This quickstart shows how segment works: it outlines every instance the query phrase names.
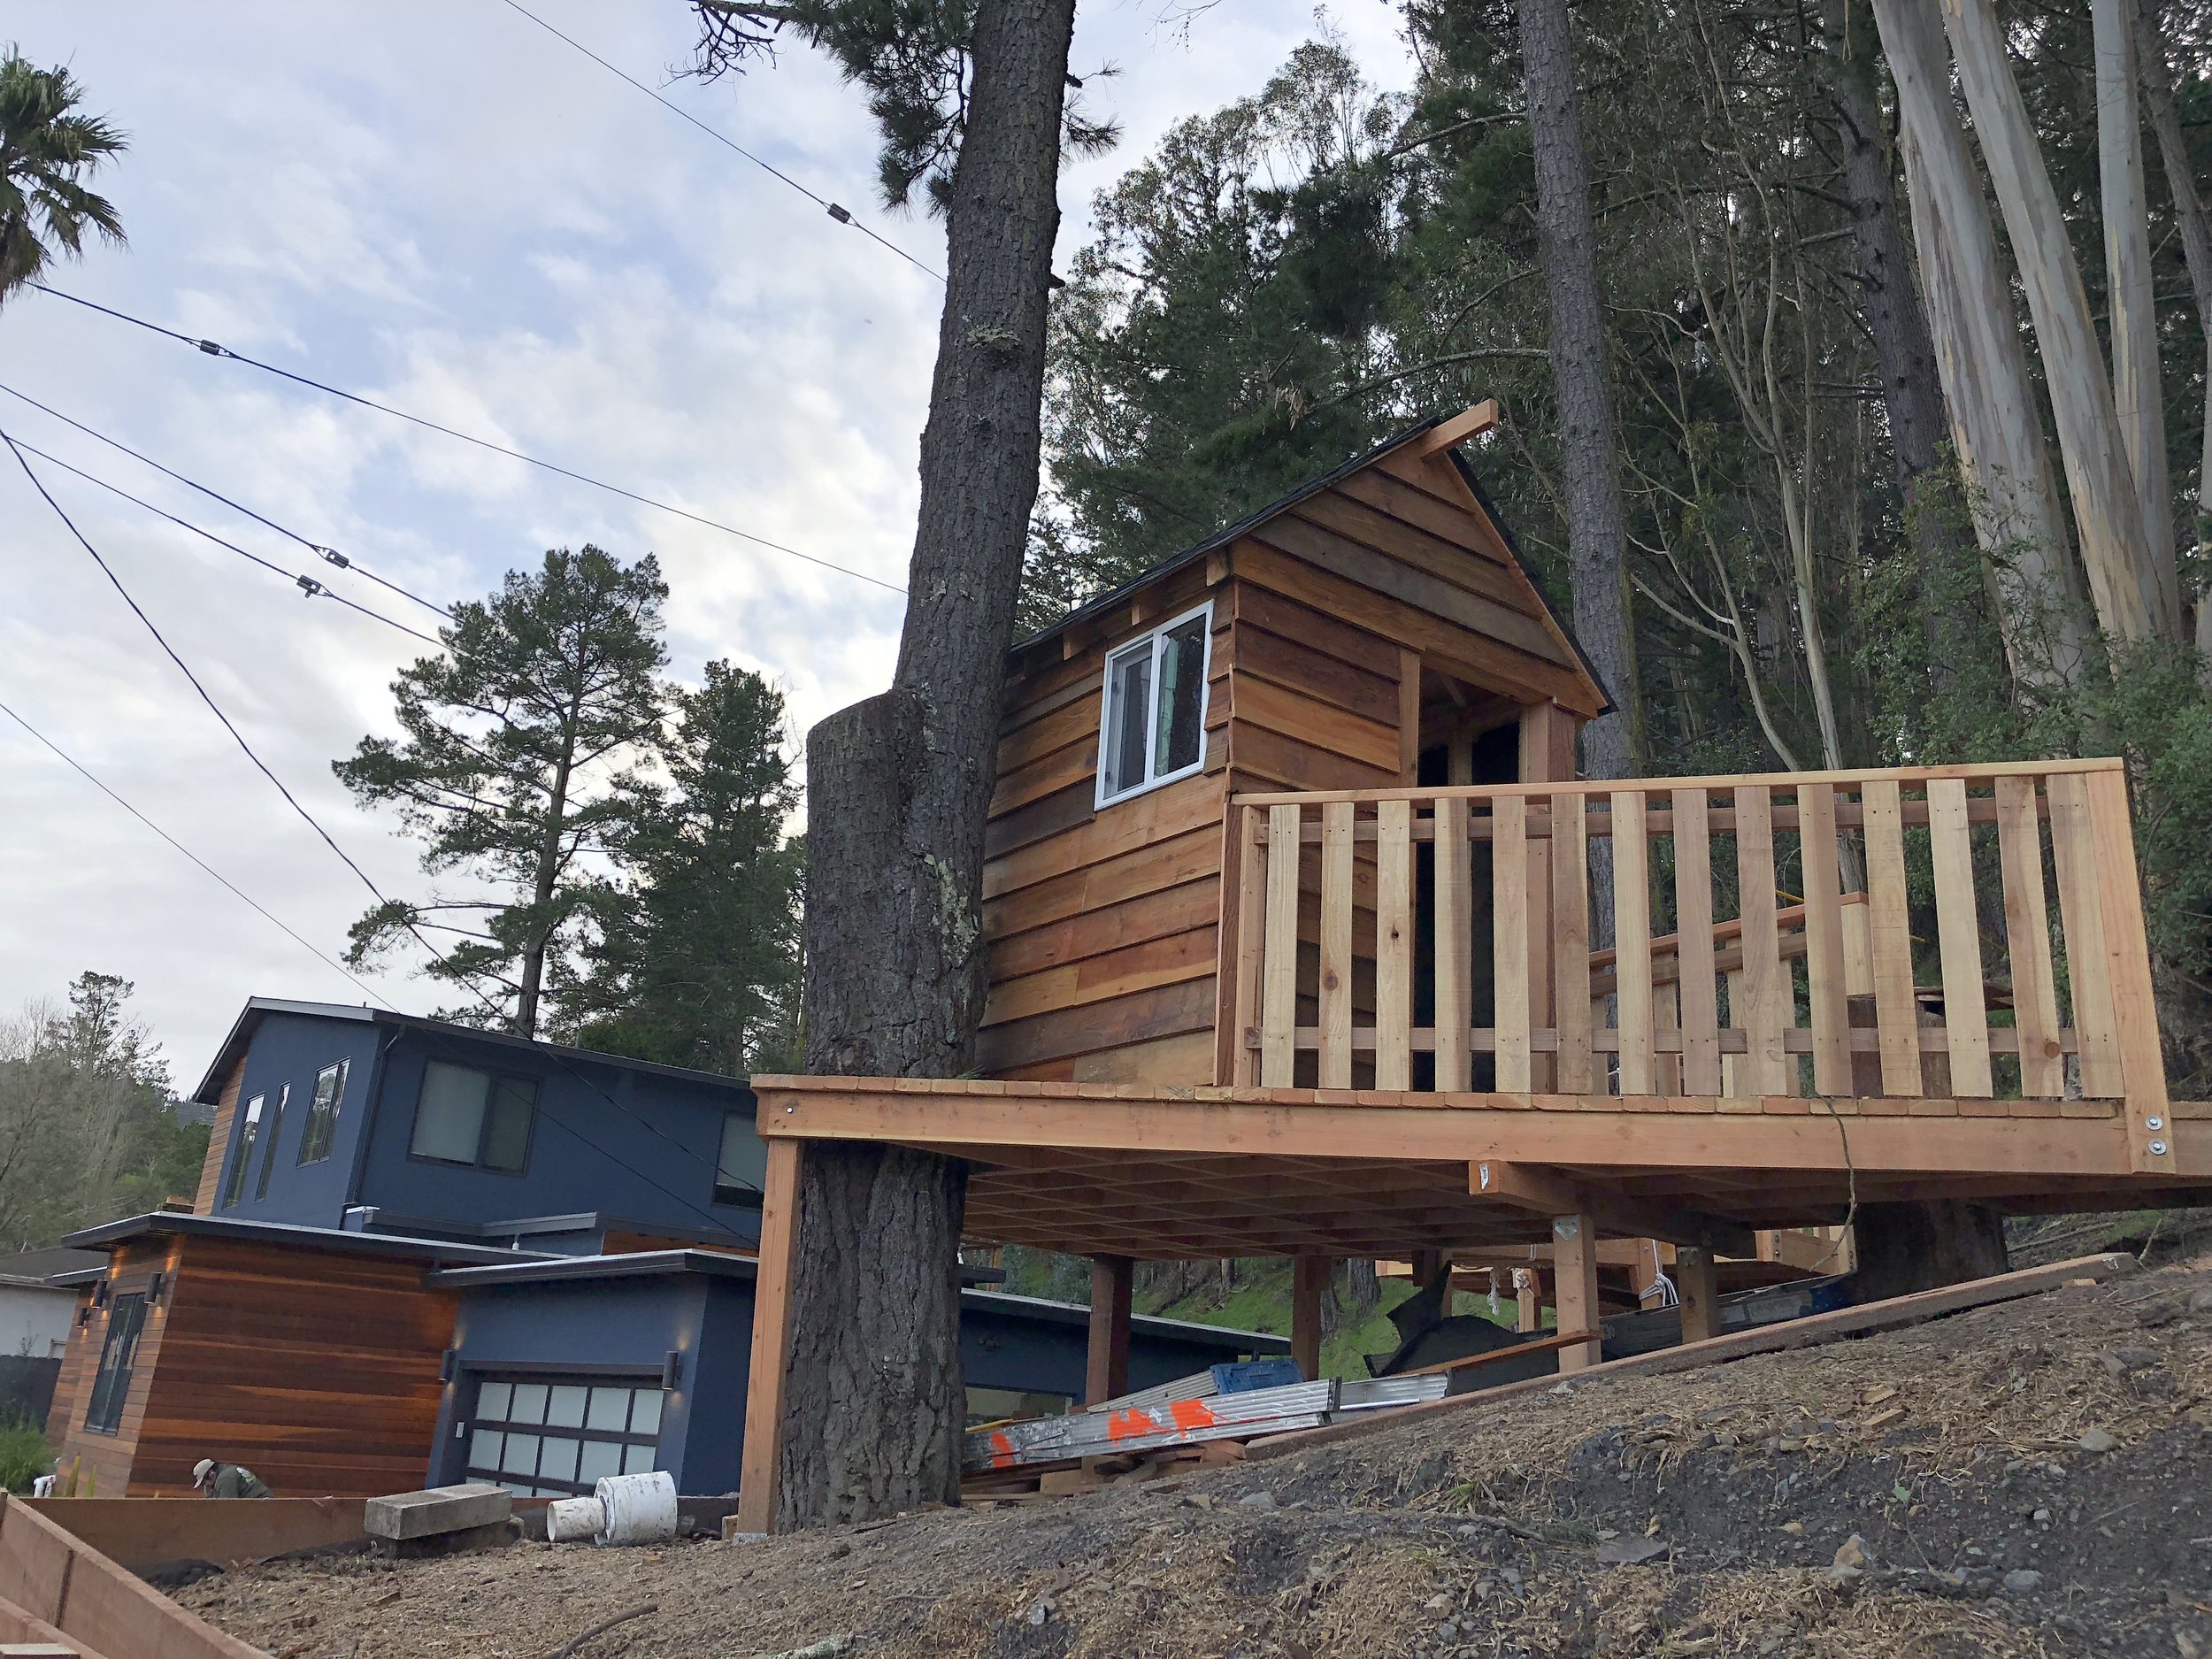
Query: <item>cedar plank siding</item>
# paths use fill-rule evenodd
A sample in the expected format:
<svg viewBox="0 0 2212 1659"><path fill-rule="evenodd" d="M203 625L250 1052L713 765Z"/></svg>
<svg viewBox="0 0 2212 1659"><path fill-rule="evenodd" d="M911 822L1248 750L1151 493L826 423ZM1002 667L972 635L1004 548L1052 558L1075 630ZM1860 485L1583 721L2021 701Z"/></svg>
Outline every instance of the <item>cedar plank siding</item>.
<svg viewBox="0 0 2212 1659"><path fill-rule="evenodd" d="M1226 803L1237 792L1381 788L1412 782L1420 750L1423 670L1435 687L1457 680L1459 696L1525 706L1554 701L1581 716L1597 712L1603 701L1554 616L1453 462L1394 451L1242 531L1232 543L1137 587L1108 607L1027 643L1011 657L987 849L984 923L992 988L978 1043L981 1074L1025 1080L1204 1083L1217 1080L1222 865ZM1214 605L1203 772L1133 799L1094 808L1104 662L1110 650L1209 597ZM1318 941L1318 859L1303 883L1301 933ZM1375 874L1370 849L1356 866L1356 906L1372 912ZM1372 1009L1372 960L1355 962L1355 1005Z"/></svg>
<svg viewBox="0 0 2212 1659"><path fill-rule="evenodd" d="M193 1214L212 1215L219 1195L219 1185L232 1125L242 1084L245 1056L242 1054L221 1088L211 1129L211 1137L193 1206Z"/></svg>
<svg viewBox="0 0 2212 1659"><path fill-rule="evenodd" d="M142 1289L150 1271L166 1263L173 1286L148 1317L119 1434L88 1433L81 1422L106 1322L103 1313L73 1336L64 1371L78 1371L65 1428L58 1420L65 1472L73 1458L96 1471L101 1494L188 1494L192 1465L203 1455L245 1463L283 1495L366 1496L418 1486L425 1476L442 1386L437 1373L453 1327L454 1295L426 1287L422 1263L319 1253L230 1240L173 1237L127 1245L118 1251L114 1293Z"/></svg>

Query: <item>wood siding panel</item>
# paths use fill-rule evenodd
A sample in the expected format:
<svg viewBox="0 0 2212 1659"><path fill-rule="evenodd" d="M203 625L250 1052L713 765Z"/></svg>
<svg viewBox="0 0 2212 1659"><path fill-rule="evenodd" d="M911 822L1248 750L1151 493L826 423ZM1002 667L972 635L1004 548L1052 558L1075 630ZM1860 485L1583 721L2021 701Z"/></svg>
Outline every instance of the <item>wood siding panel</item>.
<svg viewBox="0 0 2212 1659"><path fill-rule="evenodd" d="M219 1194L222 1169L242 1081L244 1055L235 1063L221 1090L211 1126L209 1145L193 1207L195 1214L212 1214Z"/></svg>

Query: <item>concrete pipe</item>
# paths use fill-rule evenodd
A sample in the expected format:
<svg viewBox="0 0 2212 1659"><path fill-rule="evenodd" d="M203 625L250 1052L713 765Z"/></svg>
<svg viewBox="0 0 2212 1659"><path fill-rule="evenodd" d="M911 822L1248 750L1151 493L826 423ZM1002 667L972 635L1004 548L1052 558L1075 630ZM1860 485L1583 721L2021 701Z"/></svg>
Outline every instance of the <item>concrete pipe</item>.
<svg viewBox="0 0 2212 1659"><path fill-rule="evenodd" d="M677 1491L672 1477L664 1471L601 1478L595 1485L595 1498L604 1513L595 1540L601 1545L630 1545L667 1542L675 1537L678 1527Z"/></svg>

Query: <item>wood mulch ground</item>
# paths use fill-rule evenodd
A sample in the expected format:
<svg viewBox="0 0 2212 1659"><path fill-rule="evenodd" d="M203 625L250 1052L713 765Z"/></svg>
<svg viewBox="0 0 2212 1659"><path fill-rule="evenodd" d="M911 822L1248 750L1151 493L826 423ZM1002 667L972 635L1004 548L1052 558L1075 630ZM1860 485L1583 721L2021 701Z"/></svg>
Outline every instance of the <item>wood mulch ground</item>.
<svg viewBox="0 0 2212 1659"><path fill-rule="evenodd" d="M2212 1659L2212 1251L2166 1265L1874 1336L1661 1377L1632 1376L1466 1407L1310 1453L1023 1507L923 1514L888 1525L748 1543L693 1542L644 1551L532 1544L440 1561L388 1564L363 1556L264 1564L202 1580L178 1599L247 1640L289 1659L542 1659L606 1617L651 1601L658 1609L595 1637L572 1659L749 1659L762 1655L957 1655L985 1659L1441 1659L1460 1655L1879 1655L1884 1659L2075 1655Z"/></svg>

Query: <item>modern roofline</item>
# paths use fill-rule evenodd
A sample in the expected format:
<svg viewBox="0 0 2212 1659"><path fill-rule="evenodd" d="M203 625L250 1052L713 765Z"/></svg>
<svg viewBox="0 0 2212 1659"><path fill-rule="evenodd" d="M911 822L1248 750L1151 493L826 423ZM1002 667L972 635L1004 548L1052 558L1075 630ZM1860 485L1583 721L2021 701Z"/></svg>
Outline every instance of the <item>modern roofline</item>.
<svg viewBox="0 0 2212 1659"><path fill-rule="evenodd" d="M141 1238L163 1236L209 1237L327 1253L375 1256L403 1259L480 1263L538 1259L534 1254L442 1240L389 1235L163 1210L124 1218L73 1233L61 1241L69 1248L112 1250Z"/></svg>

